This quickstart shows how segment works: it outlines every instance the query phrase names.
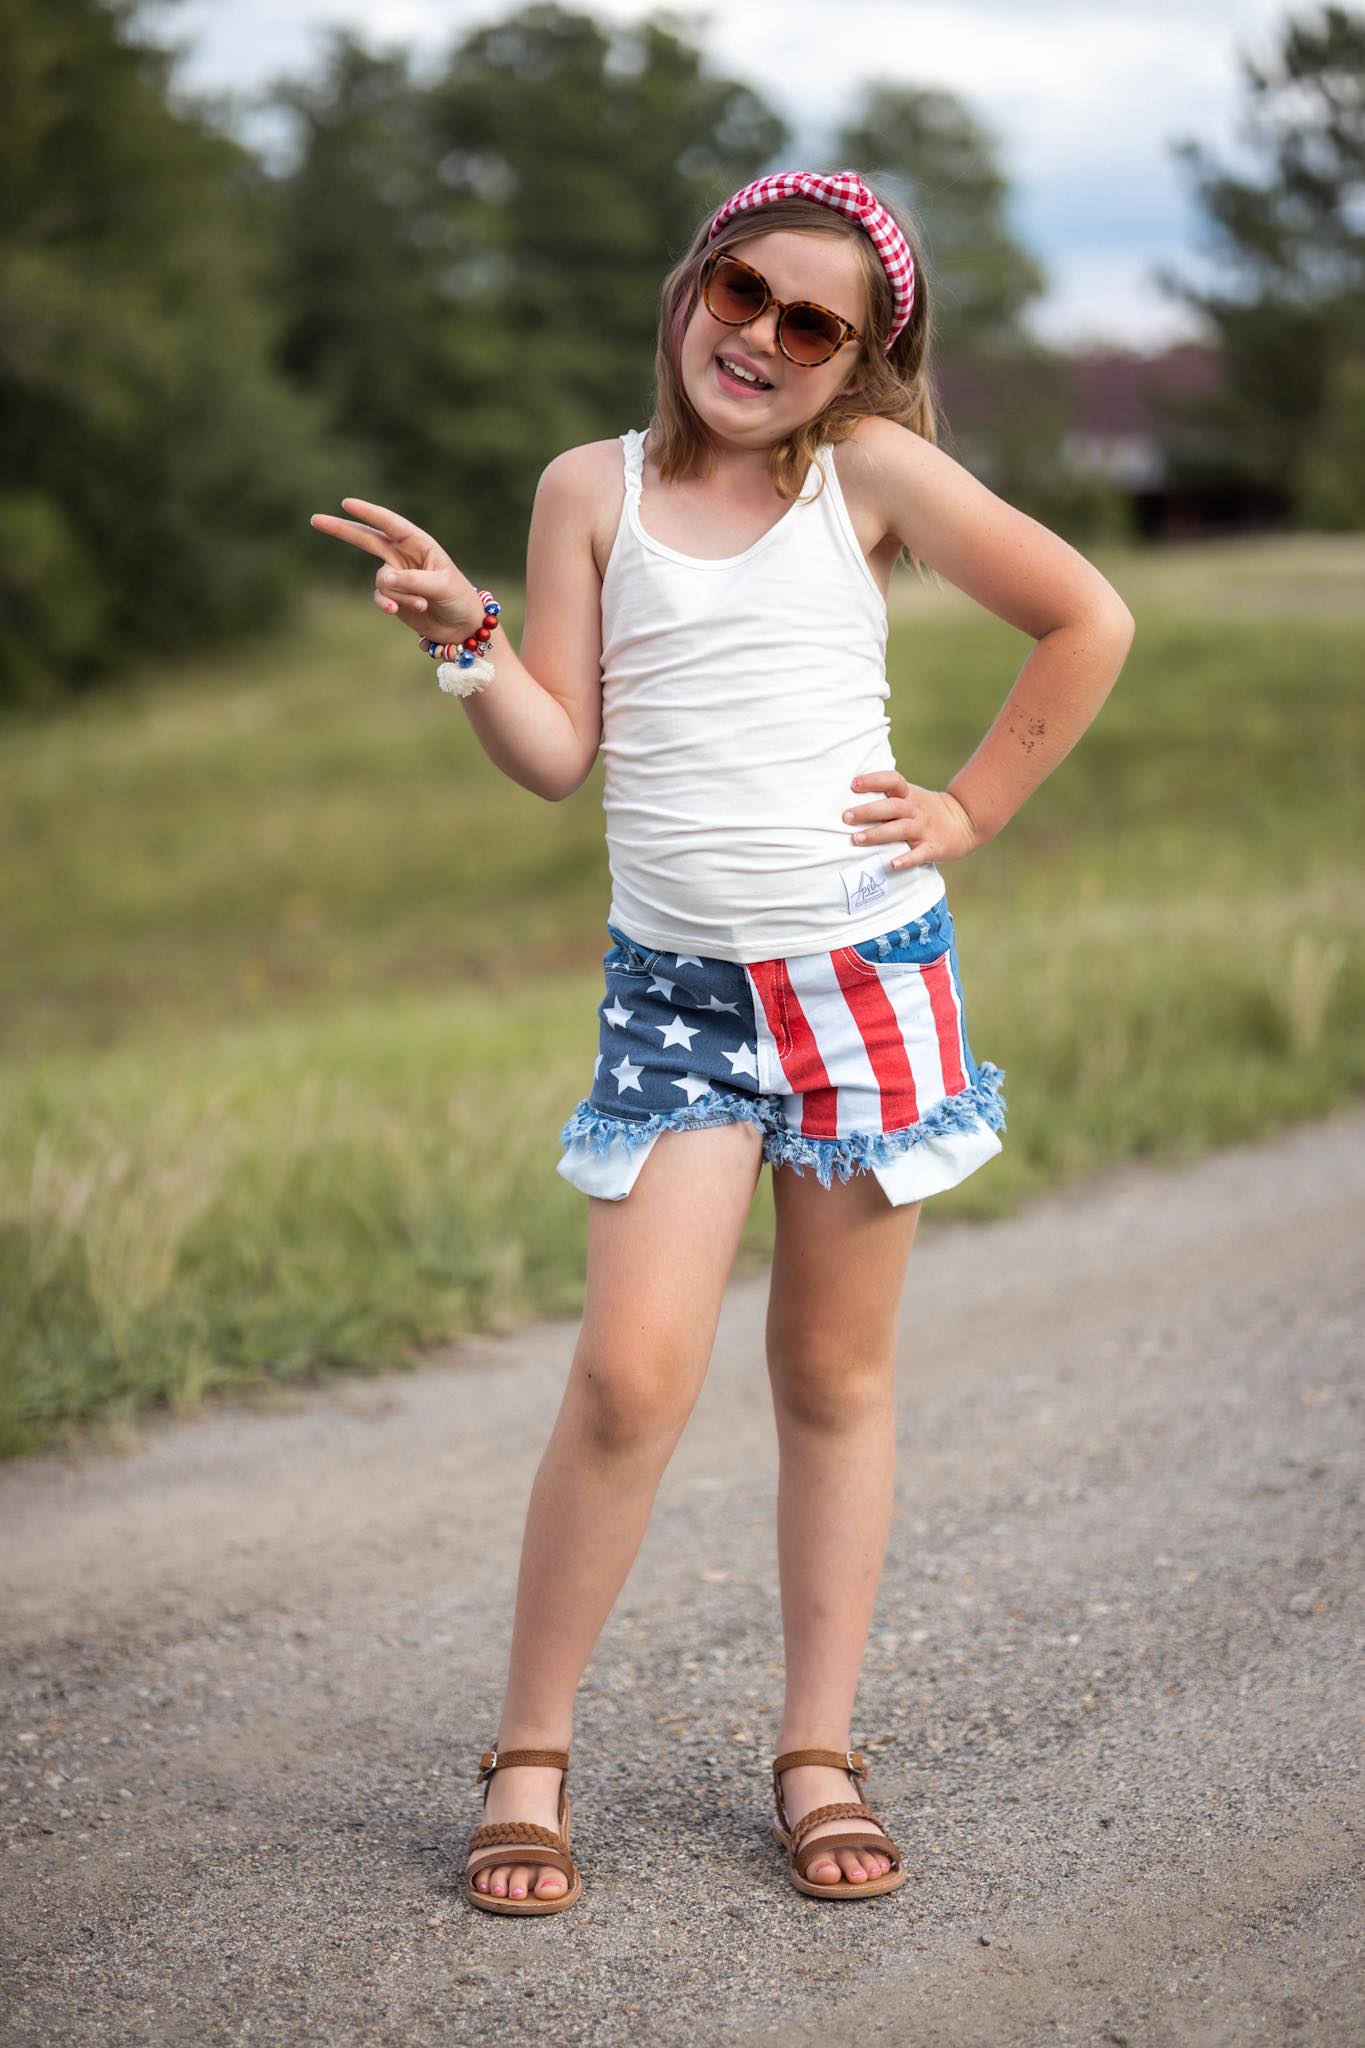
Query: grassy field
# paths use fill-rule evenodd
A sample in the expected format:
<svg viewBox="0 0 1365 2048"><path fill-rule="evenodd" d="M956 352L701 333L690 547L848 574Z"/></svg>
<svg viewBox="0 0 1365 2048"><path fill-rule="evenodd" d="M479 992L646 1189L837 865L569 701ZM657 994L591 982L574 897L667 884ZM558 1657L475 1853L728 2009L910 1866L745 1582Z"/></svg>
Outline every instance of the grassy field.
<svg viewBox="0 0 1365 2048"><path fill-rule="evenodd" d="M46 724L9 724L0 758L0 1061L0 1452L126 1439L150 1404L186 1412L221 1393L265 1399L330 1372L369 1374L419 1359L424 1344L580 1306L587 1202L554 1173L560 1123L590 1084L608 896L599 768L570 803L549 806L503 779L408 638L355 595L314 597L305 631L182 670L151 672ZM1094 556L1138 616L1138 636L1119 684L1085 739L996 841L945 873L957 927L973 1052L1007 1070L1003 1157L926 1208L924 1224L1009 1210L1032 1190L1134 1154L1173 1159L1328 1110L1365 1084L1365 881L1361 860L1365 543L1295 538ZM968 757L1004 698L1031 644L951 591L924 589L903 571L892 607L893 744L910 779L941 787ZM741 1267L761 1264L772 1237L767 1175L746 1228Z"/></svg>

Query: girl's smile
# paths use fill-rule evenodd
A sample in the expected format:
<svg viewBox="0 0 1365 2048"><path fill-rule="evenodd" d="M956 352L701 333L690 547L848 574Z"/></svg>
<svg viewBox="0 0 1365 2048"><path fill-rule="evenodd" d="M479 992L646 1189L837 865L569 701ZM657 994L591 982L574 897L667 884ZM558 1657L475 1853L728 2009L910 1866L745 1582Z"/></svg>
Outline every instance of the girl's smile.
<svg viewBox="0 0 1365 2048"><path fill-rule="evenodd" d="M686 395L719 442L761 452L750 444L740 411L754 413L753 426L766 445L821 413L845 387L856 380L863 358L861 342L848 341L825 361L811 366L791 362L777 346L777 309L772 305L744 325L729 325L712 315L700 293L682 340L680 370ZM776 229L742 242L744 260L759 270L779 300L809 300L835 311L856 326L866 325L865 282L854 244L837 234ZM726 364L756 373L764 382L758 385L733 374Z"/></svg>
<svg viewBox="0 0 1365 2048"><path fill-rule="evenodd" d="M727 363L738 359L728 357L722 352L716 356L717 380L721 389L729 394L748 399L762 398L771 395L776 380L766 378L766 373L755 371L755 376L764 376L765 382L745 381L731 374Z"/></svg>

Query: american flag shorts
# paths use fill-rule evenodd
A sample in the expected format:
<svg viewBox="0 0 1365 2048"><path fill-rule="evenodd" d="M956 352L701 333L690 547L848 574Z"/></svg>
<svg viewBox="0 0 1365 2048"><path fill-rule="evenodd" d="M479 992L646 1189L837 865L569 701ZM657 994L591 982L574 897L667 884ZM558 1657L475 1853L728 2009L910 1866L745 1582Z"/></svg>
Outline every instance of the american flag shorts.
<svg viewBox="0 0 1365 2048"><path fill-rule="evenodd" d="M997 1132L1004 1129L1003 1069L975 1060L968 1042L953 920L945 896L909 924L850 946L741 964L643 945L610 923L592 1086L562 1128L559 1173L586 1194L618 1200L628 1195L660 1133L745 1120L762 1129L762 1155L771 1165L813 1169L822 1187L870 1171L894 1205L951 1188L1003 1149Z"/></svg>

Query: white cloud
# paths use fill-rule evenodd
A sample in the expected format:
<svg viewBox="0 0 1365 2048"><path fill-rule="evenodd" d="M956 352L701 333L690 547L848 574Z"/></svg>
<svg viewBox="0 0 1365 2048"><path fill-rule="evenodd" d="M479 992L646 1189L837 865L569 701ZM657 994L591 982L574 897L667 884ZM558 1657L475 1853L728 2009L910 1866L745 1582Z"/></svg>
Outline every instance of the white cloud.
<svg viewBox="0 0 1365 2048"><path fill-rule="evenodd" d="M1091 0L1051 0L1026 8L1011 0L838 0L742 0L740 5L680 6L667 11L707 51L710 68L746 79L781 111L795 131L790 161L823 161L863 78L948 89L962 96L995 139L1011 189L1011 221L1047 269L1053 289L1032 324L1053 337L1076 331L1083 314L1116 340L1138 329L1160 338L1189 317L1155 296L1145 275L1156 258L1177 256L1194 241L1195 222L1186 180L1171 151L1176 137L1195 134L1219 157L1233 158L1241 98L1239 51L1267 55L1277 40L1283 0L1152 0L1098 10ZM371 47L407 44L419 72L472 26L504 18L513 6L444 0L184 0L162 25L147 15L159 38L187 50L180 74L191 89L250 93L281 72L308 73L320 62L325 27L346 24ZM584 11L622 24L659 11L657 0L585 0Z"/></svg>
<svg viewBox="0 0 1365 2048"><path fill-rule="evenodd" d="M1037 338L1066 349L1093 344L1155 350L1183 341L1205 339L1196 315L1180 301L1158 290L1149 273L1157 260L1165 261L1187 278L1197 279L1202 271L1181 249L1148 251L1136 258L1125 253L1083 252L1072 257L1063 252L1051 261L1049 296L1030 312L1026 325Z"/></svg>

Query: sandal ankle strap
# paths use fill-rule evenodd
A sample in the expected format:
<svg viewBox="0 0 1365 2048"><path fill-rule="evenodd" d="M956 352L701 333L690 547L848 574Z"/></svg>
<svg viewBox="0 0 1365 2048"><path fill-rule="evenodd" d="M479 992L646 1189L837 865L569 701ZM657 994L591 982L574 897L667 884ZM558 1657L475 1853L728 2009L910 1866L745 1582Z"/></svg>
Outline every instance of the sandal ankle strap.
<svg viewBox="0 0 1365 2048"><path fill-rule="evenodd" d="M845 1770L856 1778L867 1778L867 1765L862 1755L854 1750L804 1749L782 1753L773 1760L774 1776L787 1768L803 1765L824 1765Z"/></svg>
<svg viewBox="0 0 1365 2048"><path fill-rule="evenodd" d="M773 1760L772 1771L773 1793L778 1820L785 1829L791 1831L782 1794L781 1773L787 1768L803 1765L824 1765L847 1771L857 1782L867 1780L867 1766L861 1753L852 1750L802 1749L782 1753Z"/></svg>
<svg viewBox="0 0 1365 2048"><path fill-rule="evenodd" d="M487 1783L495 1771L504 1766L525 1765L559 1768L567 1779L569 1760L568 1751L529 1748L499 1749L496 1744L492 1749L481 1754L476 1781Z"/></svg>

